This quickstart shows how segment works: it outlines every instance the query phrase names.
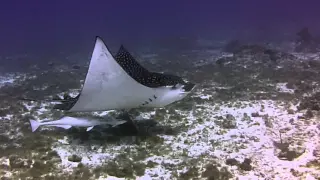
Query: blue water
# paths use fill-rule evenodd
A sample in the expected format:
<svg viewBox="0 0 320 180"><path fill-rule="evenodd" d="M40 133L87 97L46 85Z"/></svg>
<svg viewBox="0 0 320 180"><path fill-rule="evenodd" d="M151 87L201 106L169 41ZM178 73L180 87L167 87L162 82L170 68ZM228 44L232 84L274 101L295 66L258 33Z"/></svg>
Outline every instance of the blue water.
<svg viewBox="0 0 320 180"><path fill-rule="evenodd" d="M79 51L90 49L95 36L99 35L108 40L108 44L112 43L116 46L121 43L127 43L137 44L155 38L161 38L179 36L198 36L210 38L237 38L257 40L266 39L280 39L292 37L295 32L302 27L307 26L315 33L320 29L318 21L320 14L317 1L289 1L264 1L242 0L214 1L204 0L195 2L179 0L173 1L166 0L157 2L145 0L133 1L118 1L114 0L106 1L99 0L93 1L76 0L64 1L60 0L47 2L39 0L25 1L14 0L7 1L0 6L0 52L13 54L27 52L46 53L56 54L62 50Z"/></svg>

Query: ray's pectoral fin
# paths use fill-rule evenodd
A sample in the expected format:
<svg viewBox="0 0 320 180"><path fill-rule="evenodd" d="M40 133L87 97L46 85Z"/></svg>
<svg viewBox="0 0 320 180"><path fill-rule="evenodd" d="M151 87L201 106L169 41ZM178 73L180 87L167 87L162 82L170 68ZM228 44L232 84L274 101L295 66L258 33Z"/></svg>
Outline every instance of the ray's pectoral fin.
<svg viewBox="0 0 320 180"><path fill-rule="evenodd" d="M138 105L139 99L142 99L141 95L137 97L126 98L128 94L133 92L131 91L146 93L152 91L142 84L142 86L137 80L144 79L149 75L147 70L139 68L140 67L135 60L131 58L128 54L121 53L122 51L117 55L119 59L116 59L111 53L106 45L100 37L96 37L95 45L92 54L88 70L83 87L78 97L74 98L67 102L55 106L54 109L66 110L70 112L83 112L96 111L113 110L127 108L136 108ZM107 94L114 94L111 96L104 96Z"/></svg>
<svg viewBox="0 0 320 180"><path fill-rule="evenodd" d="M70 112L82 112L97 111L114 110L136 108L143 106L146 107L162 107L183 98L187 93L182 96L180 92L188 92L192 90L195 84L184 82L182 78L174 75L152 72L143 67L122 45L117 54L113 56L106 45L100 37L96 37L95 45L92 54L88 70L83 87L76 98L65 97L65 101L55 106L54 109L66 110ZM182 88L176 88L177 84L185 86ZM134 93L135 96L128 97L127 95ZM108 96L108 94L112 94L112 96ZM175 88L169 89L173 86ZM166 100L163 96L166 96ZM170 96L167 95L169 92Z"/></svg>

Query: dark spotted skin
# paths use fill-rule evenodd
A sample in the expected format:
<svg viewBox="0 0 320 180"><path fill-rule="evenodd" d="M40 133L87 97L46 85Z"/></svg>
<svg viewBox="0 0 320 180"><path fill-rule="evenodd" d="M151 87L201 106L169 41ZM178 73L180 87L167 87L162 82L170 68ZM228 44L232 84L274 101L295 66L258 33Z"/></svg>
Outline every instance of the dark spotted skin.
<svg viewBox="0 0 320 180"><path fill-rule="evenodd" d="M139 83L145 86L152 88L156 88L166 86L173 86L173 88L178 84L187 85L191 85L190 91L194 86L194 84L184 82L181 77L176 76L174 75L151 72L146 69L140 65L130 53L125 49L123 45L122 44L118 52L115 56L115 59L122 68L134 79Z"/></svg>

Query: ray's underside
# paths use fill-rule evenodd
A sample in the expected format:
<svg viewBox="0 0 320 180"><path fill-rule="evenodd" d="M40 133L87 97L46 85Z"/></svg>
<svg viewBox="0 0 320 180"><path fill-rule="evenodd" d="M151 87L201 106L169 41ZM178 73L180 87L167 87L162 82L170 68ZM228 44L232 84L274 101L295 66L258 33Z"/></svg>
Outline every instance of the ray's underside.
<svg viewBox="0 0 320 180"><path fill-rule="evenodd" d="M180 77L173 75L154 72L149 71L139 64L131 54L122 45L115 56L111 55L110 51L101 38L97 36L94 50L91 59L90 64L84 85L79 95L74 98L68 98L70 100L54 106L54 109L73 111L89 111L115 109L122 109L131 108L148 105L151 107L155 107L160 105L152 105L152 101L163 95L162 88L165 87L170 87L171 89L175 89L177 85L182 85L185 92L189 92L194 88L195 84L186 82Z"/></svg>

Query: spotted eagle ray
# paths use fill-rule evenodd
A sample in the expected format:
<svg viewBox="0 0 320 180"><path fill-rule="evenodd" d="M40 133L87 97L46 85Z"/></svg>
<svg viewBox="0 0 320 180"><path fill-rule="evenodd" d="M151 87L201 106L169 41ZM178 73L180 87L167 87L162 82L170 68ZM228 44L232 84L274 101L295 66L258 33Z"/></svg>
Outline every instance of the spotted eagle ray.
<svg viewBox="0 0 320 180"><path fill-rule="evenodd" d="M97 36L89 67L84 84L81 91L77 97L66 100L54 106L54 109L66 110L72 112L86 112L95 111L116 110L120 110L144 107L151 107L155 108L159 107L163 107L172 103L180 100L187 96L194 88L195 84L185 81L180 77L173 75L154 72L149 71L139 64L133 56L122 45L116 55L114 56L110 53L109 49L101 38Z"/></svg>

